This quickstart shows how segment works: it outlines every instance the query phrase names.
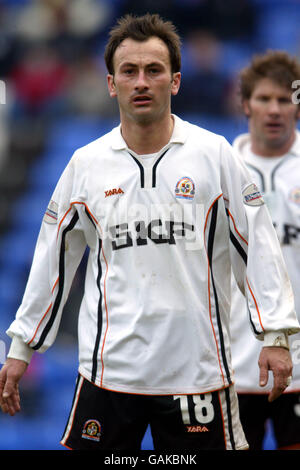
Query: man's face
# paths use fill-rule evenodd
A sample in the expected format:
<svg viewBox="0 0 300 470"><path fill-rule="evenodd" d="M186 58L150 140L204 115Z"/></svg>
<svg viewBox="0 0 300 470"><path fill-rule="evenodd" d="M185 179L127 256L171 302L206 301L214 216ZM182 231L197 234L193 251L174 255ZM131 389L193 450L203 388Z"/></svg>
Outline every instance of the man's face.
<svg viewBox="0 0 300 470"><path fill-rule="evenodd" d="M244 110L249 119L249 128L254 146L267 150L280 152L281 148L286 151L293 142L295 129L297 121L300 115L298 106L292 102L291 96L292 91L276 83L270 79L264 78L259 81L256 85L249 100L245 100L243 104Z"/></svg>
<svg viewBox="0 0 300 470"><path fill-rule="evenodd" d="M119 105L121 120L127 119L142 124L147 124L158 121L170 112L171 95L176 95L179 89L180 83L180 72L172 74L169 53L167 46L163 41L156 37L152 37L145 41L141 42L128 38L123 41L116 50L114 56L114 75L108 75L108 84L109 92L111 97L117 97Z"/></svg>

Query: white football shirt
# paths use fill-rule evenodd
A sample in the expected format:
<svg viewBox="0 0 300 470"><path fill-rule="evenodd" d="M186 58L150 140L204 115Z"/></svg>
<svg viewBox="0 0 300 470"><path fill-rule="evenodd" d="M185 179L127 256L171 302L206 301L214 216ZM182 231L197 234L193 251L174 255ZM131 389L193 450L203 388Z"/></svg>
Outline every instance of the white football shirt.
<svg viewBox="0 0 300 470"><path fill-rule="evenodd" d="M243 134L234 141L233 145L246 164L254 180L261 191L265 202L268 207L278 236L288 272L293 288L295 298L296 312L300 316L299 278L300 272L300 182L299 178L300 172L300 134L297 130L296 140L288 153L280 157L263 157L255 155L251 151L250 134ZM236 389L241 392L247 392L268 393L272 385L272 377L270 377L268 386L263 388L259 387L259 378L258 359L261 348L249 333L247 328L248 318L247 307L243 298L233 280L232 310L231 319L233 365L235 370L235 377ZM300 334L294 334L289 340L291 354L293 362L293 376L292 385L287 388L286 392L300 389Z"/></svg>
<svg viewBox="0 0 300 470"><path fill-rule="evenodd" d="M10 336L16 336L34 350L42 352L52 345L58 329L63 308L76 270L87 245L90 251L86 274L85 291L79 315L79 373L98 386L115 391L146 394L176 394L199 393L225 388L232 383L232 372L229 331L231 265L241 289L246 293L251 318L248 327L261 340L267 331L284 330L289 334L299 330L289 282L276 235L268 211L248 172L224 138L175 117L175 127L170 141L153 159L152 164L144 165L142 159L128 148L122 136L120 126L88 145L76 151L57 185L43 221L25 294L15 320L7 331Z"/></svg>

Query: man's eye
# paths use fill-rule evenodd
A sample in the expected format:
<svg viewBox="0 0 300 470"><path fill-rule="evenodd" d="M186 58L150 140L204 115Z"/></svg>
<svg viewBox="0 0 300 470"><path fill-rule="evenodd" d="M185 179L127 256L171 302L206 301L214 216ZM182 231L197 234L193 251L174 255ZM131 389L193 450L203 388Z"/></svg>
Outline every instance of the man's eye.
<svg viewBox="0 0 300 470"><path fill-rule="evenodd" d="M134 72L134 70L132 69L124 69L123 72L125 75L132 75Z"/></svg>

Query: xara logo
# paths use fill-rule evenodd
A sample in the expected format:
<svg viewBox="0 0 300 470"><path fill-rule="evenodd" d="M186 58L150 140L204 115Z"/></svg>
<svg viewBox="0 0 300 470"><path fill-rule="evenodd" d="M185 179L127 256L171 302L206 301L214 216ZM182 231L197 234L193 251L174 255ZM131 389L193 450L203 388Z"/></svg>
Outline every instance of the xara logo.
<svg viewBox="0 0 300 470"><path fill-rule="evenodd" d="M117 188L113 188L113 189L105 191L105 197L106 197L119 194L124 194L124 192L121 188L115 189Z"/></svg>

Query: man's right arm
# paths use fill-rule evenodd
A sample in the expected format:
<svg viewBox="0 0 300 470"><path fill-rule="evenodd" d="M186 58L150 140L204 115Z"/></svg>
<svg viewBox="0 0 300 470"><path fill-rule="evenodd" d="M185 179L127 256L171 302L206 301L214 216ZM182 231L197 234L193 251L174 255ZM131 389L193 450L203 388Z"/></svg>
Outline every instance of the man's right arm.
<svg viewBox="0 0 300 470"><path fill-rule="evenodd" d="M71 206L71 193L73 185L73 165L68 165L55 190L44 217L38 239L28 280L23 298L14 320L7 330L7 334L12 338L11 346L5 363L0 372L0 405L3 411L12 415L20 410L20 400L18 388L18 383L26 370L34 350L43 352L50 347L55 339L64 305L77 268L86 248L86 242L76 207Z"/></svg>

